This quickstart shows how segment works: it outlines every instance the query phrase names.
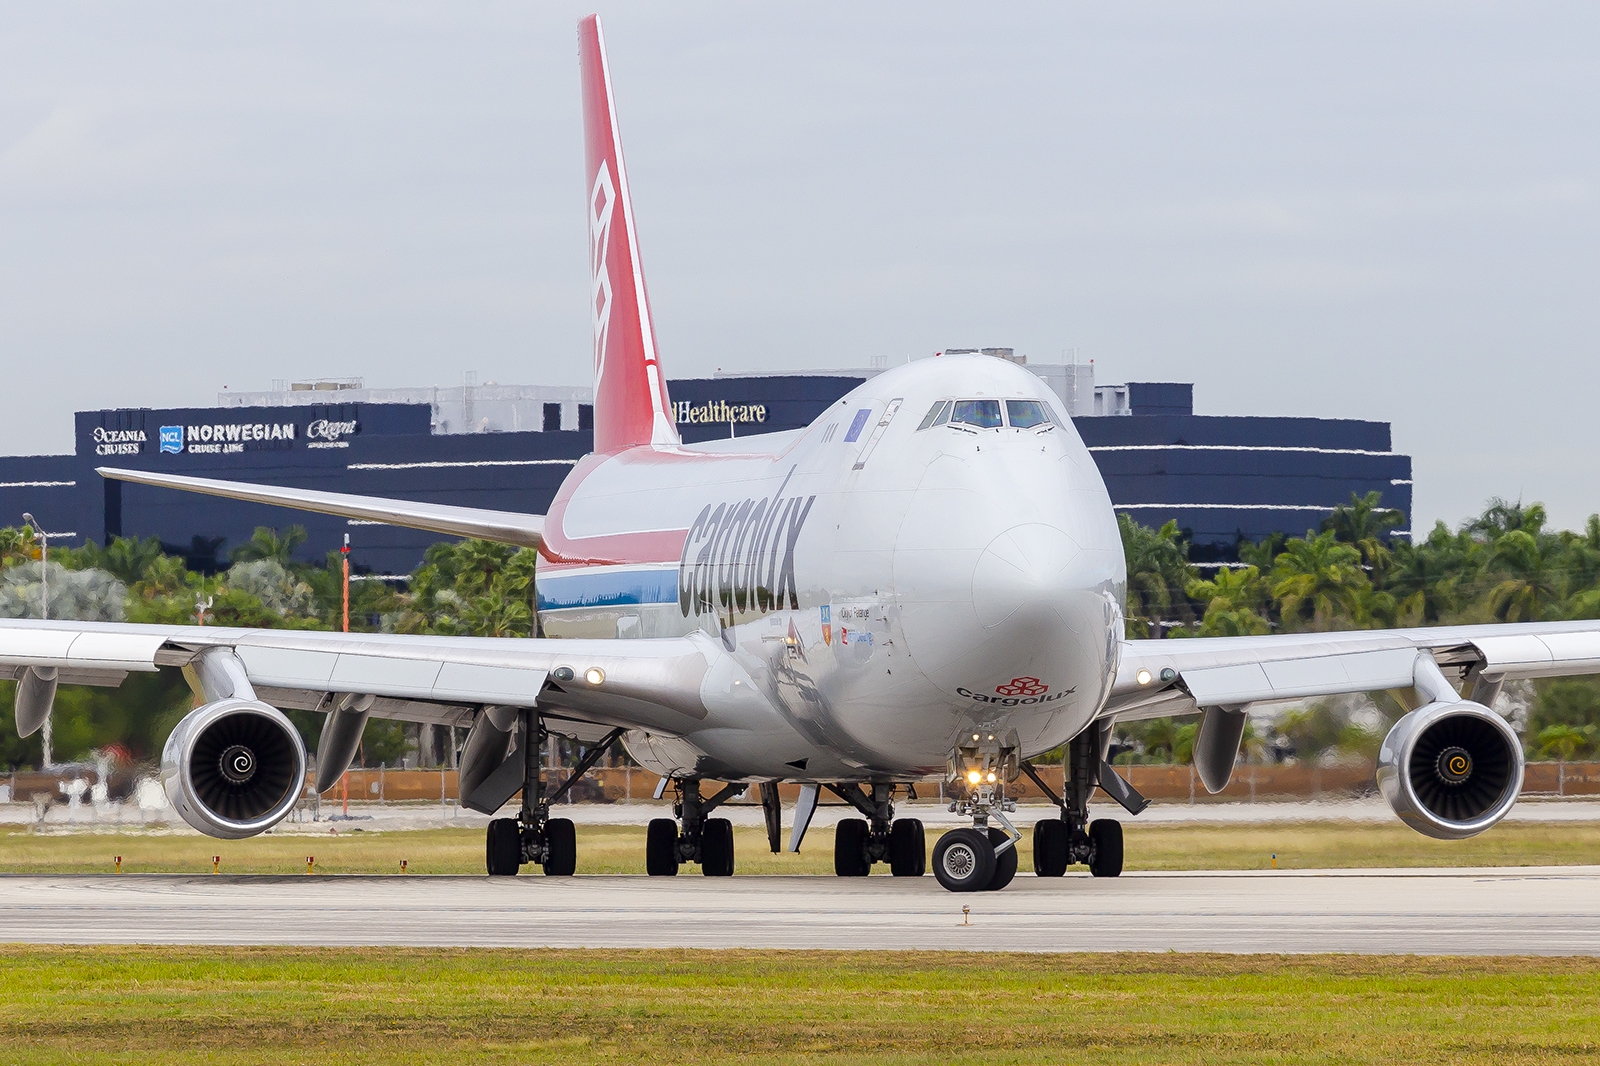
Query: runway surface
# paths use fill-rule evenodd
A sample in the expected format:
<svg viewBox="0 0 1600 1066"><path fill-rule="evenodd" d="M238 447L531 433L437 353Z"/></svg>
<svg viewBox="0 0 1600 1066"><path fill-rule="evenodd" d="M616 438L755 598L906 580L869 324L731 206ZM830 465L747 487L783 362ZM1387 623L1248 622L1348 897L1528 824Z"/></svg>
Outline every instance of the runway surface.
<svg viewBox="0 0 1600 1066"><path fill-rule="evenodd" d="M1117 879L1019 877L1004 892L957 895L945 892L930 875L919 879L806 877L600 876L565 878L408 877L0 876L0 942L454 946L1159 951L1510 954L1600 954L1600 866L1513 869L1129 874Z"/></svg>

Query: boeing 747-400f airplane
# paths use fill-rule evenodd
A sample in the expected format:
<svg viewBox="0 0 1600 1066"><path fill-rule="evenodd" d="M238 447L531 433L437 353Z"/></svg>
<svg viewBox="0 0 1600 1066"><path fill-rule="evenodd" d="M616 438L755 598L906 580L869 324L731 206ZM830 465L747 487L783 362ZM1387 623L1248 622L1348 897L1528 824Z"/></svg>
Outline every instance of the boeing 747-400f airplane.
<svg viewBox="0 0 1600 1066"><path fill-rule="evenodd" d="M1001 889L1018 869L1009 784L1027 774L1060 809L1033 829L1035 873L1060 877L1072 863L1115 877L1124 863L1120 823L1088 816L1095 787L1135 815L1145 802L1105 761L1114 722L1199 713L1194 765L1210 791L1228 783L1251 704L1344 692L1409 689L1416 704L1383 741L1377 782L1401 820L1430 837L1467 838L1497 823L1519 796L1524 765L1520 740L1490 705L1507 678L1600 672L1600 622L1580 622L1153 641L1124 640L1125 559L1103 478L1055 396L1036 376L997 358L953 356L910 363L866 381L804 430L694 445L679 441L656 347L599 18L578 25L586 141L595 389L594 452L575 467L544 517L107 468L107 477L537 548L540 638L485 639L30 621L0 621L0 663L17 682L17 727L27 736L45 721L58 684L118 685L128 671L181 667L201 701L164 746L165 792L186 822L212 836L236 839L268 830L289 813L304 789L307 753L281 707L324 711L314 787L329 789L347 768L370 716L467 727L459 780L464 805L492 814L521 790L520 815L489 824L487 872L514 875L526 863L563 876L577 869L573 824L550 813L572 782L547 790L538 764L542 738L554 732L589 745L580 775L615 741L676 790L675 817L649 824L647 871L668 876L691 862L711 876L734 872L733 834L716 807L753 786L763 800L772 850L781 848L778 782L802 785L788 846L797 850L823 789L860 812L836 831L836 873L856 877L885 861L896 876L925 873L924 826L894 809L918 782L944 778L971 825L944 833L933 850L934 875L951 891ZM1044 787L1028 759L1067 747L1063 795Z"/></svg>

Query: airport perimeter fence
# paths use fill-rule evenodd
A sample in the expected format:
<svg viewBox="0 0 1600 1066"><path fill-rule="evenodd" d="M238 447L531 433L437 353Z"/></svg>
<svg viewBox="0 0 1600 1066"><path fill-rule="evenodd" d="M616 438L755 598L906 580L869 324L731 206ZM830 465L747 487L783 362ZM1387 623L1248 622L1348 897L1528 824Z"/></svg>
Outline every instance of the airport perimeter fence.
<svg viewBox="0 0 1600 1066"><path fill-rule="evenodd" d="M1338 800L1375 794L1374 766L1357 764L1326 766L1295 764L1238 766L1227 788L1215 795L1208 793L1190 764L1118 766L1137 790L1154 802L1185 804ZM42 819L46 808L67 804L97 807L128 804L154 813L167 807L158 781L119 770L103 780L80 768L0 775L0 803L33 805ZM314 798L308 774L304 803L330 813L346 802L389 804L437 803L450 809L459 803L457 771L444 769L351 769L329 792ZM670 803L671 789L658 801L654 799L660 777L643 769L623 767L592 771L569 791L564 803ZM1527 763L1523 795L1536 798L1600 797L1600 762L1566 763ZM1024 776L1007 786L1007 794L1023 803L1048 801L1039 788ZM1059 764L1036 767L1041 779L1059 795L1064 771ZM942 801L947 798L939 781L917 784L917 800ZM785 784L778 789L785 803L794 803L800 786ZM557 787L564 779L558 770L550 787ZM1096 802L1109 802L1109 797L1097 792Z"/></svg>

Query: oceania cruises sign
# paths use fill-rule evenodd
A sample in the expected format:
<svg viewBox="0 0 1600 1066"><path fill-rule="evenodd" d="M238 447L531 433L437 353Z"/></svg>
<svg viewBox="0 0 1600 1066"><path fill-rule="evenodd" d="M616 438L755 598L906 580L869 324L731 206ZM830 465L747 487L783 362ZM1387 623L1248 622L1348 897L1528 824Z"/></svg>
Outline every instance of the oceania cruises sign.
<svg viewBox="0 0 1600 1066"><path fill-rule="evenodd" d="M95 454L102 456L136 454L141 453L147 438L143 430L118 430L95 427L92 435L95 446Z"/></svg>

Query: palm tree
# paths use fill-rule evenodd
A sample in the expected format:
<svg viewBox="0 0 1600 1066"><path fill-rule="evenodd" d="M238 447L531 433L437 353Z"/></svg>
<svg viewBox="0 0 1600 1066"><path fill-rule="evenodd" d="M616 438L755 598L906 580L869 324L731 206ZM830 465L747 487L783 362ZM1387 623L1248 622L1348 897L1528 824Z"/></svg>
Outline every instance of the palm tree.
<svg viewBox="0 0 1600 1066"><path fill-rule="evenodd" d="M31 560L34 556L34 537L32 528L0 527L0 568L12 566Z"/></svg>
<svg viewBox="0 0 1600 1066"><path fill-rule="evenodd" d="M1522 529L1513 529L1502 534L1492 544L1485 573L1500 576L1500 580L1488 591L1487 607L1495 619L1508 622L1530 621L1546 617L1560 597L1558 574L1550 568L1541 546L1532 534Z"/></svg>
<svg viewBox="0 0 1600 1066"><path fill-rule="evenodd" d="M1372 491L1359 498L1353 491L1349 503L1337 506L1321 525L1322 531L1333 532L1337 541L1355 546L1361 554L1364 565L1377 573L1383 573L1389 561L1388 532L1405 521L1404 514L1398 510L1383 508L1381 504L1381 492Z"/></svg>
<svg viewBox="0 0 1600 1066"><path fill-rule="evenodd" d="M1275 559L1280 554L1288 540L1287 534L1275 531L1260 542L1250 542L1241 536L1237 545L1237 554L1241 562L1255 567L1262 572L1270 570Z"/></svg>
<svg viewBox="0 0 1600 1066"><path fill-rule="evenodd" d="M153 536L141 540L132 538L114 537L100 555L99 565L130 586L144 579L147 572L164 554L159 537Z"/></svg>
<svg viewBox="0 0 1600 1066"><path fill-rule="evenodd" d="M1547 519L1547 514L1542 504L1536 502L1525 506L1520 502L1511 503L1499 497L1492 497L1481 516L1468 522L1463 531L1472 535L1481 535L1491 542L1508 532L1521 531L1535 537L1539 536Z"/></svg>
<svg viewBox="0 0 1600 1066"><path fill-rule="evenodd" d="M1595 743L1596 728L1592 726L1577 727L1565 724L1555 724L1547 727L1540 731L1535 738L1540 756L1546 758L1553 756L1562 762L1571 762Z"/></svg>
<svg viewBox="0 0 1600 1066"><path fill-rule="evenodd" d="M1400 541L1393 546L1393 562L1386 576L1385 587L1399 602L1400 612L1424 624L1438 623L1457 609L1460 588L1468 579L1474 567L1474 542L1466 533L1454 534L1440 520L1421 544Z"/></svg>
<svg viewBox="0 0 1600 1066"><path fill-rule="evenodd" d="M1269 580L1274 597L1279 601L1282 618L1286 626L1304 626L1314 630L1328 629L1355 616L1362 591L1370 586L1361 566L1361 555L1355 547L1337 542L1332 530L1313 536L1309 530L1305 539L1290 540L1275 561Z"/></svg>
<svg viewBox="0 0 1600 1066"><path fill-rule="evenodd" d="M1204 615L1194 636L1232 636L1264 634L1271 631L1271 624L1263 615L1270 599L1270 591L1261 579L1259 569L1254 565L1237 568L1219 568L1211 579L1191 581L1186 589L1187 596L1206 604Z"/></svg>
<svg viewBox="0 0 1600 1066"><path fill-rule="evenodd" d="M277 528L257 527L248 543L231 554L234 562L272 560L286 568L292 567L294 551L307 540L307 531L302 525L291 525L280 537Z"/></svg>
<svg viewBox="0 0 1600 1066"><path fill-rule="evenodd" d="M1158 530L1151 530L1135 522L1125 514L1118 514L1118 522L1126 558L1128 581L1127 597L1128 635L1133 637L1160 636L1162 621L1192 622L1193 614L1184 591L1197 574L1187 561L1187 553L1175 521L1168 521Z"/></svg>

